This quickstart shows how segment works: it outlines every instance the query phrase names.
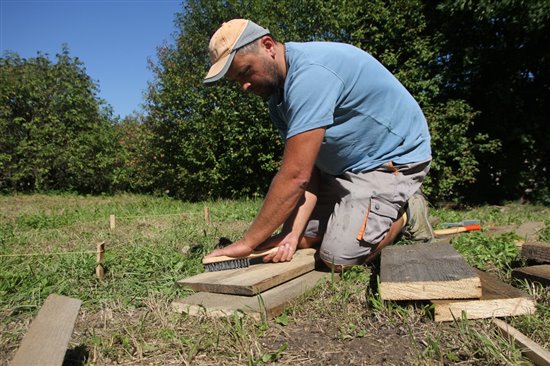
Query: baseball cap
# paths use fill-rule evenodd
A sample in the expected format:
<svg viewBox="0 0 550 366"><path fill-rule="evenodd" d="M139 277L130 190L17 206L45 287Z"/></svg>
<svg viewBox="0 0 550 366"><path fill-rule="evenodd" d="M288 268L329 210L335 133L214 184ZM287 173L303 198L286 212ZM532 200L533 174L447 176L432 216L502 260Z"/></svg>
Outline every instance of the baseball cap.
<svg viewBox="0 0 550 366"><path fill-rule="evenodd" d="M268 29L266 29L247 19L234 19L227 22L223 23L221 27L216 31L210 40L209 47L209 53L212 64L204 80L205 84L213 83L221 79L227 72L234 58L236 50L261 37L270 33Z"/></svg>

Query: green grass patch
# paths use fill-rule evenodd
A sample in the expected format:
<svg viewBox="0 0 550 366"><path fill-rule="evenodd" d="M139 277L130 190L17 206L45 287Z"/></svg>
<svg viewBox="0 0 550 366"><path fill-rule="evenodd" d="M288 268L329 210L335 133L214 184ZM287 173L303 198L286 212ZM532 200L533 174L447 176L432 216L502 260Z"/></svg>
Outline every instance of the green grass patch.
<svg viewBox="0 0 550 366"><path fill-rule="evenodd" d="M459 320L453 325L439 325L432 322L430 304L385 302L381 300L369 268L358 266L309 291L273 320L255 321L245 316L212 319L183 316L172 311L170 305L173 300L187 295L189 291L176 285L177 280L202 272L201 257L213 248L221 237L237 240L246 231L261 204L260 200L220 201L189 203L162 197L127 195L89 197L68 195L26 195L0 196L0 362L7 363L13 356L28 325L48 295L54 293L82 299L83 305L70 348L79 353L85 364L169 364L294 364L296 360L310 358L313 364L353 364L350 354L364 355L364 346L379 347L392 364L403 358L414 364L453 363L487 364L522 363L521 355L498 337L488 323ZM441 222L480 219L485 230L459 235L452 243L472 266L497 273L501 278L508 279L511 268L521 262L515 244L517 237L511 234L491 236L485 228L497 225L519 224L529 221L542 221L547 224L539 240L549 240L550 211L546 207L511 205L501 207L489 206L464 210L434 209L433 213ZM536 297L538 310L536 314L512 318L510 323L548 348L550 314L548 290L527 284L515 283ZM105 241L105 277L102 282L95 277L96 245ZM116 215L115 230L109 228L109 215ZM205 221L204 208L209 208L210 222Z"/></svg>

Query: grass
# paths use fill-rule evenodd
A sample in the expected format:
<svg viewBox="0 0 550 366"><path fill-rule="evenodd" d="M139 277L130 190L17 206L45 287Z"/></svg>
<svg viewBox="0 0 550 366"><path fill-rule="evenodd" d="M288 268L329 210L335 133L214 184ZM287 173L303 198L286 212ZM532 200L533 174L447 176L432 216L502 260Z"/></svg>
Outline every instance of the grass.
<svg viewBox="0 0 550 366"><path fill-rule="evenodd" d="M170 305L173 300L187 295L188 291L175 285L176 281L202 271L201 259L223 236L234 240L244 233L260 205L260 201L252 200L187 203L167 198L132 195L89 197L73 195L13 195L0 197L0 365L8 364L30 322L48 295L54 293L79 298L83 303L67 356L71 364L143 364L230 365L299 364L412 364L521 364L525 362L519 351L499 335L489 321L469 321L459 318L453 323L438 324L432 321L430 303L398 303L382 301L376 291L376 280L369 268L355 267L329 282L306 293L276 319L256 321L243 315L219 319L186 316L172 312ZM513 235L490 236L484 231L462 235L452 243L472 266L495 273L509 282L511 267L521 263ZM550 210L544 207L510 204L502 207L490 206L471 208L465 210L435 209L431 212L443 222L475 218L481 220L482 226L518 224L530 221L544 221L547 227L539 239L550 241ZM509 323L549 349L550 296L547 289L522 282L514 284L530 293L537 300L537 314L507 319ZM95 250L97 243L106 242L105 279L100 282L95 276ZM109 217L113 213L116 218L115 230L109 229ZM209 207L211 223L207 223L204 217L204 207Z"/></svg>

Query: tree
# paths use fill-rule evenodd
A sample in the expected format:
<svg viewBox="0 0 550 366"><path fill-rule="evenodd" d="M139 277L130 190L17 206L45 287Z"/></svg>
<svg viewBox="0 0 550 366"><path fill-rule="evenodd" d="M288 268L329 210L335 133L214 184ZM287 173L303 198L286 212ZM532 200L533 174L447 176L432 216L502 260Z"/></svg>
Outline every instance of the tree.
<svg viewBox="0 0 550 366"><path fill-rule="evenodd" d="M503 200L516 199L530 191L532 198L546 203L550 203L550 125L548 121L550 117L550 2L543 0L470 1L462 0L449 0L441 3L429 2L428 16L430 31L441 31L445 41L441 44L437 67L445 83L443 94L445 98L463 99L477 112L474 123L468 135L483 134L499 141L502 147L498 156L481 153L475 155L482 168L477 176L476 189L466 193L471 199L496 202Z"/></svg>
<svg viewBox="0 0 550 366"><path fill-rule="evenodd" d="M117 166L113 175L113 185L116 190L135 192L153 192L157 191L154 184L155 178L153 174L157 158L151 149L152 131L149 125L149 117L138 113L134 113L131 115L127 116L114 126L118 142L120 147L117 157Z"/></svg>
<svg viewBox="0 0 550 366"><path fill-rule="evenodd" d="M211 197L237 197L261 194L266 188L277 167L281 146L269 121L264 102L258 98L240 93L234 85L223 83L221 87L205 88L202 81L208 62L206 45L213 28L225 19L236 15L229 4L213 2L188 1L184 13L178 15L176 24L178 34L175 45L160 47L158 51L159 65L151 65L157 79L150 86L147 100L153 137L152 146L156 161L156 186L178 197L193 200Z"/></svg>
<svg viewBox="0 0 550 366"><path fill-rule="evenodd" d="M23 59L15 53L6 53L0 60L0 189L6 191L22 191L75 190L81 192L102 192L110 190L117 149L110 109L97 96L97 86L86 73L82 63L69 55L68 47L64 46L61 53L56 56L56 63L52 63L46 55L39 53L36 58Z"/></svg>
<svg viewBox="0 0 550 366"><path fill-rule="evenodd" d="M467 138L475 114L463 100L443 96L444 82L434 68L442 35L436 32L428 32L424 4L419 0L407 1L403 0L385 1L336 0L329 2L316 0L267 2L257 0L243 1L204 1L195 0L187 2L176 23L177 33L175 45L166 45L158 49L159 63L151 66L157 78L151 85L147 97L156 148L160 159L158 167L158 185L164 187L177 187L174 194L180 197L199 199L214 196L237 196L261 193L266 190L280 158L281 146L267 116L265 104L255 96L242 95L234 85L224 82L212 88L205 88L201 82L209 65L207 46L210 37L223 21L236 17L249 18L266 27L281 41L337 41L351 43L369 52L382 61L404 84L419 101L426 112L433 137L434 162L431 175L426 188L431 197L440 199L456 197L460 188L473 182L479 169L475 157L476 151L493 151L495 146L486 135L479 134L473 139ZM456 151L461 151L467 159L456 159ZM460 128L449 128L449 124L459 124Z"/></svg>

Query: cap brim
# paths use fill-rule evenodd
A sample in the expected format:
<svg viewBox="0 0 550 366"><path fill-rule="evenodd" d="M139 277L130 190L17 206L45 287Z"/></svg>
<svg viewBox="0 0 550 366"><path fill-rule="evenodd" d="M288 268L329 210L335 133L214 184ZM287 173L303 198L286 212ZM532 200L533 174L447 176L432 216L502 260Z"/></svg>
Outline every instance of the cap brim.
<svg viewBox="0 0 550 366"><path fill-rule="evenodd" d="M211 67L203 82L203 83L208 84L214 83L220 80L227 72L230 67L233 60L236 52L234 51L228 54L220 59L214 64Z"/></svg>

